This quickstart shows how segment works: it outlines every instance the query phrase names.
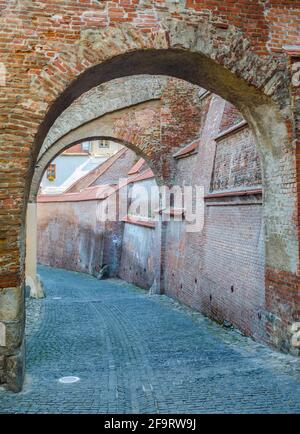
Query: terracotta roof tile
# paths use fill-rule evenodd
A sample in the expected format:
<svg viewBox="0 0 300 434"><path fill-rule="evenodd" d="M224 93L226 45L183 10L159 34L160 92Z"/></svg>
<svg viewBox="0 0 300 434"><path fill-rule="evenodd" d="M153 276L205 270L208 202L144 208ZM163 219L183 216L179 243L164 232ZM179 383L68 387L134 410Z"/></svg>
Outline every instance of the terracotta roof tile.
<svg viewBox="0 0 300 434"><path fill-rule="evenodd" d="M148 179L154 178L154 174L153 172L150 168L146 169L146 170L139 174L135 177L129 180L131 181L128 182L132 183Z"/></svg>
<svg viewBox="0 0 300 434"><path fill-rule="evenodd" d="M84 188L83 190L75 192L67 192L55 195L38 195L37 200L38 203L59 202L66 202L96 200L103 200L107 198L112 194L116 192L123 187L129 184L149 179L154 178L154 175L151 169L148 169L133 178L128 178L122 182L118 184L110 184L100 185Z"/></svg>
<svg viewBox="0 0 300 434"><path fill-rule="evenodd" d="M128 150L124 147L115 154L102 163L94 169L82 177L74 183L67 189L65 193L71 193L76 192L88 187L97 179L107 171L114 163L116 161Z"/></svg>
<svg viewBox="0 0 300 434"><path fill-rule="evenodd" d="M130 170L128 173L128 175L133 175L139 172L140 172L141 169L145 163L145 160L142 158L140 158L137 162Z"/></svg>
<svg viewBox="0 0 300 434"><path fill-rule="evenodd" d="M135 216L129 216L127 215L126 217L122 218L122 221L126 223L138 225L154 229L155 227L155 221L151 220L144 220L139 218Z"/></svg>
<svg viewBox="0 0 300 434"><path fill-rule="evenodd" d="M180 158L185 157L191 154L196 153L196 151L200 143L200 139L198 139L190 143L175 153L173 155L174 158Z"/></svg>
<svg viewBox="0 0 300 434"><path fill-rule="evenodd" d="M103 185L99 186L87 188L79 192L69 193L65 193L53 195L38 195L37 200L38 203L57 202L65 202L97 200L104 200L110 195L117 190L116 185Z"/></svg>

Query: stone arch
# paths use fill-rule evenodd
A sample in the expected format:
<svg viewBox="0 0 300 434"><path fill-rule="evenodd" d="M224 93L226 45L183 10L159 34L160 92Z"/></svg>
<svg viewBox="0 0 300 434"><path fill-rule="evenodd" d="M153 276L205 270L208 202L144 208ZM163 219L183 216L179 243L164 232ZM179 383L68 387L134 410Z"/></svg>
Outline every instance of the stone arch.
<svg viewBox="0 0 300 434"><path fill-rule="evenodd" d="M196 111L200 122L201 100L198 87L181 80L171 79L164 76L138 75L110 81L83 94L76 100L58 117L49 131L40 150L33 177L28 201L34 202L42 175L51 160L69 146L69 143L75 144L83 140L106 136L112 140L122 143L144 158L157 176L159 184L164 179L159 170L162 160L172 160L172 153L177 150L177 145L183 146L190 140L197 138L197 130L188 131L174 143L172 148L161 140L158 133L159 128L166 130L166 126L160 125L159 112L165 109L172 110L177 108L178 100L175 88L180 87L185 102L197 108L192 115L194 121ZM172 92L170 101L165 96L166 90ZM190 122L186 121L187 130Z"/></svg>
<svg viewBox="0 0 300 434"><path fill-rule="evenodd" d="M132 76L125 79L119 79L108 82L94 88L83 94L68 107L56 120L50 129L44 141L39 153L38 159L56 142L71 131L95 119L105 115L127 107L133 107L144 102L149 101L159 100L162 95L163 89L166 84L166 77L158 76Z"/></svg>
<svg viewBox="0 0 300 434"><path fill-rule="evenodd" d="M169 29L169 33L157 32L150 41L140 36L136 40L134 30L128 34L124 27L113 29L100 41L98 32L88 33L81 46L80 55L84 56L86 43L94 53L93 64L89 64L67 88L61 79L59 83L64 90L50 107L45 118L39 127L35 142L35 155L40 148L49 129L59 114L80 95L100 83L122 76L145 74L171 76L191 82L212 91L237 106L255 133L262 162L265 191L265 201L264 214L268 233L266 251L267 265L296 273L298 261L298 245L295 222L295 203L292 189L282 194L282 187L287 177L293 175L294 154L291 139L291 129L292 121L289 103L289 74L280 63L281 57L269 56L261 58L251 50L248 42L238 30L231 28L227 32L222 31L222 41L218 41L219 31L215 26L204 22L203 28L182 24L177 24ZM280 195L280 207L286 211L279 216L277 204L275 213L279 217L274 220L274 199ZM109 51L106 45L112 39L120 38L122 43ZM73 57L62 55L61 60L63 66L68 58L69 68L74 62ZM42 74L37 82L39 87L43 87ZM107 54L116 53L113 58ZM97 58L101 63L94 64Z"/></svg>
<svg viewBox="0 0 300 434"><path fill-rule="evenodd" d="M100 33L96 31L87 33L80 48L80 56L83 56L85 64L83 71L61 94L52 105L40 126L36 139L36 149L40 148L46 133L58 114L84 92L99 84L123 76L144 74L172 76L201 86L221 96L238 107L255 133L262 162L264 185L264 217L267 230L266 245L266 264L268 268L282 269L293 273L297 271L298 257L298 241L296 235L295 212L295 203L292 190L282 193L282 186L293 173L294 158L291 137L292 120L289 104L289 72L282 62L283 55L276 56L272 55L261 58L251 50L251 46L239 30L232 28L224 32L213 25L203 22L203 27L182 23L170 26L168 32L160 31L154 34L150 40L131 29L129 36L125 25L108 31L104 40L99 41ZM86 44L94 53L93 62L84 58ZM121 45L115 46L110 51L105 45L118 38L122 41ZM68 56L62 55L60 59L62 67L73 64ZM40 87L43 81L41 76L37 82ZM221 33L222 39L218 40Z"/></svg>
<svg viewBox="0 0 300 434"><path fill-rule="evenodd" d="M57 140L52 143L50 139L45 141L35 168L30 190L29 201L34 203L38 191L40 182L47 167L54 158L69 147L85 140L104 139L115 141L131 149L146 160L159 178L160 174L151 160L151 156L150 152L155 146L155 141L158 143L159 136L155 137L154 132L159 130L159 111L160 105L159 101L154 99L132 106L120 108L114 112L106 114L84 123L64 134L65 130L64 128L60 137L57 133L56 136ZM138 115L142 113L147 114L148 118L148 124L141 126L137 124L131 125L129 124L127 129L118 128L118 120L129 113ZM152 147L148 146L151 138Z"/></svg>
<svg viewBox="0 0 300 434"><path fill-rule="evenodd" d="M62 52L55 56L55 61L48 62L41 72L32 78L31 95L46 100L47 114L43 117L45 110L45 102L32 100L34 108L38 107L41 114L33 150L33 156L35 161L44 140L55 120L76 98L98 85L120 77L143 74L171 76L196 84L209 90L236 105L249 123L256 136L262 162L265 191L265 203L264 212L268 233L266 251L266 265L289 271L296 272L298 263L298 245L295 221L295 203L292 189L282 194L282 187L287 178L293 176L294 155L291 138L292 124L292 116L290 108L289 75L284 54L260 56L254 52L250 43L244 35L242 31L232 25L225 29L201 17L186 19L182 21L162 19L162 24L158 30L150 33L141 31L126 24L101 30L83 30L80 37L68 52ZM279 197L280 207L286 211L274 220L274 198ZM34 175L32 166L30 178ZM279 214L276 204L275 214ZM283 229L282 218L285 222Z"/></svg>
<svg viewBox="0 0 300 434"><path fill-rule="evenodd" d="M297 282L296 272L298 263L298 245L296 225L296 205L292 184L295 179L294 171L293 126L290 104L289 87L289 75L285 56L281 54L260 56L254 52L251 45L241 30L230 24L225 28L216 22L210 22L198 14L183 14L182 20L176 19L167 13L159 12L158 29L144 33L133 25L127 23L98 30L83 28L75 42L63 48L50 59L45 57L41 59L38 70L33 67L27 90L20 96L18 107L12 110L11 120L16 113L14 137L8 136L10 140L19 141L24 125L27 125L26 140L32 150L31 168L21 170L20 177L28 173L26 190L27 196L37 157L46 135L58 116L79 96L93 87L121 76L144 74L173 76L201 86L227 99L239 108L255 133L261 154L264 180L264 213L266 233L266 245L267 285L270 289L267 309L277 316L276 303L281 294L281 288L276 286L278 270L285 272L293 282ZM5 374L5 382L16 390L20 389L22 381L22 365L23 357L20 351L22 338L12 342L6 350L6 359L10 361L10 367ZM21 235L20 254L16 261L19 271L10 286L22 286L24 246L22 235L24 220L16 239ZM291 311L280 327L285 330L298 312L294 305L286 304ZM21 338L23 321L13 325ZM26 205L25 200L19 211L21 217ZM27 126L29 116L33 121ZM22 189L18 195L24 197Z"/></svg>
<svg viewBox="0 0 300 434"><path fill-rule="evenodd" d="M43 284L37 271L37 197L40 183L43 175L49 164L60 154L65 150L75 145L87 140L109 140L120 144L132 150L145 159L148 159L141 148L142 144L141 140L136 140L137 136L133 131L132 136L133 142L129 142L121 137L100 134L104 131L108 134L107 126L100 118L92 122L86 124L71 132L55 143L42 154L35 171L29 199L27 206L26 231L26 285L29 290L30 297L39 299L45 296ZM86 129L99 134L86 136ZM76 136L76 141L70 142L73 137ZM125 136L128 140L128 131ZM154 166L153 173L157 172ZM94 123L96 125L89 125Z"/></svg>

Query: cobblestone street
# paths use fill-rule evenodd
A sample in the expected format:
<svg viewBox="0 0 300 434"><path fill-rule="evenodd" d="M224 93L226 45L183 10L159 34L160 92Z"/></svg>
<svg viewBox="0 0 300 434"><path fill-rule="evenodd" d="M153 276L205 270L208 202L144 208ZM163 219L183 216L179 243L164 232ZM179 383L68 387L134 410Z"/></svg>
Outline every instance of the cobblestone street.
<svg viewBox="0 0 300 434"><path fill-rule="evenodd" d="M23 392L16 394L0 389L0 413L216 413L220 412L239 413L254 413L300 412L300 359L280 354L260 345L232 330L225 329L196 313L163 296L148 296L146 292L124 282L114 279L99 281L90 276L72 272L41 267L40 273L45 285L47 297L43 300L27 300L27 374ZM65 376L78 376L80 381L70 384L62 384L59 379Z"/></svg>

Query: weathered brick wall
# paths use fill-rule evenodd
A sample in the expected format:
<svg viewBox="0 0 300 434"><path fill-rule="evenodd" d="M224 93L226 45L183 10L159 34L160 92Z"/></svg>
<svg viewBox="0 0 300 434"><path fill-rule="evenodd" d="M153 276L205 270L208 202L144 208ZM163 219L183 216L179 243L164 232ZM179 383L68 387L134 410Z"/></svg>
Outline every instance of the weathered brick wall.
<svg viewBox="0 0 300 434"><path fill-rule="evenodd" d="M256 205L211 206L207 207L204 232L200 234L187 234L183 223L173 221L169 223L167 236L166 253L165 290L166 294L176 298L216 320L222 323L225 321L232 324L246 334L252 336L261 341L266 342L265 315L264 266L264 254L263 247L261 203Z"/></svg>
<svg viewBox="0 0 300 434"><path fill-rule="evenodd" d="M97 221L97 201L85 201L83 202L58 202L38 203L37 209L38 223L38 262L45 265L93 274L99 272L102 262L105 225Z"/></svg>
<svg viewBox="0 0 300 434"><path fill-rule="evenodd" d="M42 264L97 275L103 265L108 265L110 276L114 276L118 273L120 263L124 223L118 220L122 217L118 215L117 198L116 194L112 194L105 200L97 200L97 192L94 195L94 200L87 200L90 190L94 187L107 185L118 184L120 179L124 179L136 160L136 154L130 150L125 148L120 151L89 174L76 182L66 194L58 195L57 202L54 196L43 196L42 200L38 196L38 262ZM110 221L108 216L104 221L106 206L110 213L116 211L115 217L117 221ZM121 193L116 193L127 195L121 188Z"/></svg>
<svg viewBox="0 0 300 434"><path fill-rule="evenodd" d="M214 166L212 177L212 190L236 189L241 188L258 185L262 184L261 167L259 157L254 137L249 128L244 128L219 139L217 143Z"/></svg>
<svg viewBox="0 0 300 434"><path fill-rule="evenodd" d="M118 184L120 177L126 177L129 171L136 161L137 157L135 153L128 149L127 149L125 153L118 158L118 160L110 167L109 167L107 171L92 184L92 186L110 184Z"/></svg>
<svg viewBox="0 0 300 434"><path fill-rule="evenodd" d="M299 348L291 348L291 323L295 322L299 322L300 313L299 306L300 302L299 295L300 294L299 279L295 274L286 272L279 270L274 272L274 268L266 268L266 296L267 324L266 326L268 342L276 348L286 352L292 352L297 355L299 355Z"/></svg>
<svg viewBox="0 0 300 434"><path fill-rule="evenodd" d="M266 53L266 46L276 50L282 50L282 44L297 40L297 24L294 19L295 15L300 8L300 1L288 0L273 0L266 2L259 0L241 0L235 1L227 0L216 2L213 0L188 0L186 6L205 14L211 15L217 19L224 28L226 24L233 24L244 29L250 39L258 52Z"/></svg>
<svg viewBox="0 0 300 434"><path fill-rule="evenodd" d="M107 221L105 224L104 238L103 249L103 256L102 265L108 265L108 272L110 277L114 277L118 276L119 271L122 252L122 244L124 229L124 224L121 220L113 222Z"/></svg>
<svg viewBox="0 0 300 434"><path fill-rule="evenodd" d="M165 292L220 322L228 321L247 334L255 337L260 340L266 340L265 317L264 264L264 251L261 196L257 195L246 198L237 196L208 199L205 202L205 224L202 232L186 233L187 224L173 221L168 224L165 251ZM176 167L178 176L175 180L182 184L203 185L207 194L216 190L229 191L248 188L256 188L261 182L260 167L253 135L247 126L240 130L234 130L217 142L214 140L224 126L224 117L226 117L226 129L235 125L237 117L236 109L229 123L228 118L228 105L215 96L208 96L203 105L206 111L205 121L202 126L198 154L191 157L179 159Z"/></svg>
<svg viewBox="0 0 300 434"><path fill-rule="evenodd" d="M243 118L240 111L232 104L227 101L225 105L225 106L220 127L220 131L225 131L232 126L237 124L243 120Z"/></svg>
<svg viewBox="0 0 300 434"><path fill-rule="evenodd" d="M119 271L119 277L142 288L148 289L152 286L156 274L154 258L157 232L154 229L135 224L125 223L122 246L122 253Z"/></svg>
<svg viewBox="0 0 300 434"><path fill-rule="evenodd" d="M157 275L155 257L157 253L157 246L159 243L159 233L155 227L150 227L142 223L142 220L152 221L154 226L155 211L158 207L158 196L156 195L151 197L151 189L157 185L154 178L150 178L142 181L133 183L128 190L129 205L128 210L128 217L132 219L136 223L125 223L122 244L122 249L119 273L119 277L129 282L137 285L148 290L152 285ZM150 203L151 199L154 203L150 210Z"/></svg>
<svg viewBox="0 0 300 434"><path fill-rule="evenodd" d="M226 320L232 323L245 333L258 338L264 337L264 329L265 325L263 320L265 303L264 284L264 252L262 226L262 214L261 203L248 205L242 201L236 202L242 202L240 206L235 203L231 206L209 206L206 215L206 226L204 236L202 272L199 281L199 302L204 313L206 313L220 321Z"/></svg>
<svg viewBox="0 0 300 434"><path fill-rule="evenodd" d="M105 201L99 200L83 200L72 198L72 201L62 200L62 194L57 202L52 197L43 198L43 202L38 202L37 211L38 223L37 227L38 243L37 259L39 263L53 267L66 269L85 273L97 276L103 265L109 265L109 275L112 277L117 275L120 264L124 223L120 221L103 221L102 217L105 212L105 207L108 206L114 209L115 194Z"/></svg>
<svg viewBox="0 0 300 434"><path fill-rule="evenodd" d="M182 147L182 144L187 143L198 137L201 122L202 112L202 105L199 96L199 87L195 86L187 85L186 82L176 79L169 79L162 95L161 124L161 141L174 149Z"/></svg>

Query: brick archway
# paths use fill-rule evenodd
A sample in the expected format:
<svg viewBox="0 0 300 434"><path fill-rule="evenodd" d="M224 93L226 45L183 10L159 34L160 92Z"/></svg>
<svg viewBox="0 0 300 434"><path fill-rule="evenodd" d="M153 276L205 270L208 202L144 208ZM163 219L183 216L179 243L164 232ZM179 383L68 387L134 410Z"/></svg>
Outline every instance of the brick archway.
<svg viewBox="0 0 300 434"><path fill-rule="evenodd" d="M158 145L159 139L159 114L160 105L158 101L152 100L138 105L134 107L126 107L87 122L59 138L47 148L40 153L32 181L29 199L30 202L35 202L36 196L38 192L40 182L47 167L54 158L69 147L87 140L94 140L101 139L110 140L121 144L132 150L152 164L153 169L159 177L159 172L151 160L151 155L146 154L148 148L150 153L149 139L153 146ZM127 125L126 131L124 128L118 128L118 123L123 121L121 119L129 115L133 119ZM143 125L134 122L140 116L148 121Z"/></svg>
<svg viewBox="0 0 300 434"><path fill-rule="evenodd" d="M40 150L38 160L45 151L62 137L78 127L104 115L128 107L133 107L139 104L149 101L153 101L161 99L163 91L166 85L167 78L159 76L132 76L111 81L98 86L83 94L68 107L56 120L48 132L47 136Z"/></svg>
<svg viewBox="0 0 300 434"><path fill-rule="evenodd" d="M158 76L140 75L112 81L92 89L76 100L58 117L49 131L40 150L36 164L29 196L29 201L34 202L42 176L51 160L68 147L81 141L98 137L106 138L121 143L131 149L146 160L156 175L159 183L166 181L166 173L170 179L175 168L172 164L172 154L180 148L198 137L201 120L201 99L199 95L199 88L181 80ZM178 116L181 116L182 126L178 128ZM178 110L179 104L184 105L184 117L182 109ZM168 115L168 122L165 126L164 119ZM180 88L181 94L177 93Z"/></svg>
<svg viewBox="0 0 300 434"><path fill-rule="evenodd" d="M286 342L290 333L288 327L297 318L299 301L297 269L299 257L296 222L297 208L293 186L295 179L293 139L293 123L289 90L289 75L286 55L282 54L266 54L250 35L250 42L242 31L231 23L207 19L190 9L182 11L182 19L176 19L167 13L159 12L157 16L157 26L142 32L138 25L126 23L116 27L112 25L100 30L84 25L80 32L69 42L54 48L50 43L43 42L41 50L44 55L29 66L29 73L23 79L23 89L18 98L18 104L5 108L10 111L4 113L7 130L6 143L14 149L18 149L20 138L24 143L23 160L18 164L13 164L11 172L18 177L10 182L27 179L25 194L22 186L13 187L13 198L7 197L7 213L14 209L15 227L6 224L1 240L4 258L4 270L1 274L1 288L11 293L13 308L1 313L1 320L6 325L7 345L2 350L4 370L0 381L17 391L21 388L24 370L23 319L24 304L22 296L24 277L24 216L34 164L45 137L58 116L81 94L100 84L122 76L144 74L173 76L201 86L227 99L238 107L255 132L262 162L264 182L264 209L265 229L267 308L269 312L269 332L271 341L278 345L279 336L284 334ZM18 65L11 82L10 95L14 92L13 78L24 73L24 66ZM6 53L3 60L9 64L10 54ZM13 247L14 255L7 253ZM57 42L62 34L58 30ZM40 44L36 40L35 51ZM292 287L292 297L288 292Z"/></svg>
<svg viewBox="0 0 300 434"><path fill-rule="evenodd" d="M178 35L168 34L167 48L161 48L161 32L158 47L151 48L158 43L156 38L146 49L136 49L131 46L128 52L117 55L87 69L67 88L51 107L45 120L40 126L36 141L38 149L55 115L65 109L65 105L103 80L115 79L118 70L122 75L139 74L162 75L175 77L203 87L231 102L240 110L254 132L261 159L263 176L264 197L265 248L266 272L265 276L267 332L270 343L276 347L288 349L291 341L291 324L298 320L298 299L299 295L297 269L299 261L299 244L297 235L296 202L292 184L287 187L287 179L294 179L295 157L293 147L293 120L290 107L289 82L290 75L283 55L261 57L249 50L240 47L247 47L247 43L240 33L234 43L230 31L226 42L231 48L230 59L224 55L224 44L207 44L211 51L203 50L203 45L197 46L199 34L194 28L191 35L185 24ZM206 30L211 37L213 26L206 26ZM188 33L190 40L182 40ZM161 177L167 178L162 172ZM172 47L172 40L176 48Z"/></svg>
<svg viewBox="0 0 300 434"><path fill-rule="evenodd" d="M288 173L293 174L294 158L292 144L292 114L290 108L289 83L289 72L283 55L261 57L253 52L249 43L237 29L231 28L225 31L203 20L201 29L182 22L171 26L168 31L154 33L149 41L147 34L141 38L138 31L132 29L129 33L126 26L109 29L107 37L99 41L100 33L92 32L88 34L79 42L81 59L72 52L61 56L55 66L48 66L46 84L42 73L35 81L34 86L40 89L48 85L50 67L52 68L51 75L56 77L58 96L49 109L46 116L40 124L36 135L33 153L37 155L49 129L57 117L77 98L83 93L100 84L120 77L143 74L172 76L196 84L209 90L234 104L242 113L255 133L262 162L265 191L265 220L270 220L267 251L267 265L280 269L296 272L298 261L298 242L295 236L295 203L292 189L282 194L282 187ZM286 211L279 219L291 222L284 229L274 221L274 198L280 194L280 205ZM110 40L122 40L121 46L114 46L115 56L111 57ZM61 79L60 70L68 68L68 73ZM279 257L278 250L286 252ZM66 82L68 74L72 74Z"/></svg>

